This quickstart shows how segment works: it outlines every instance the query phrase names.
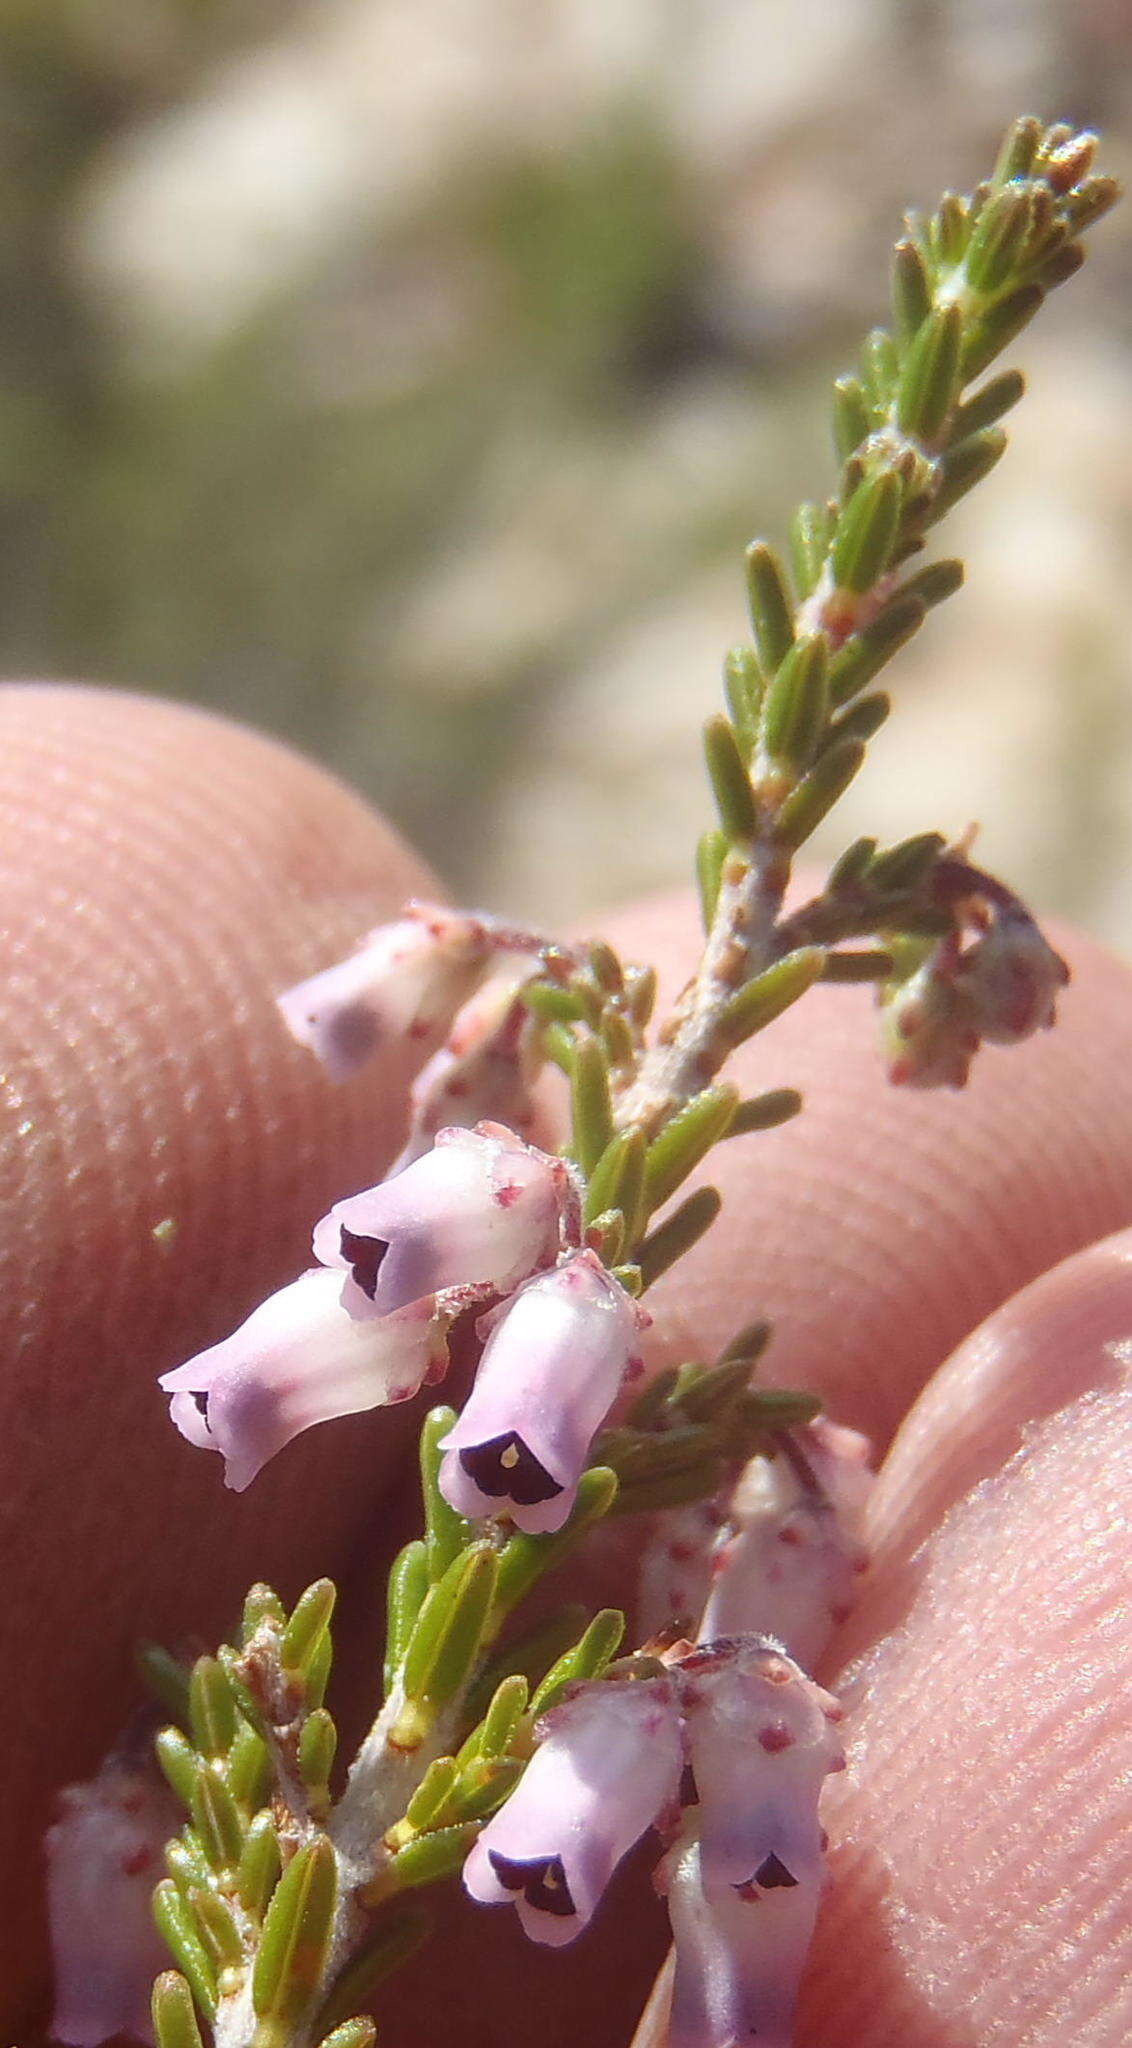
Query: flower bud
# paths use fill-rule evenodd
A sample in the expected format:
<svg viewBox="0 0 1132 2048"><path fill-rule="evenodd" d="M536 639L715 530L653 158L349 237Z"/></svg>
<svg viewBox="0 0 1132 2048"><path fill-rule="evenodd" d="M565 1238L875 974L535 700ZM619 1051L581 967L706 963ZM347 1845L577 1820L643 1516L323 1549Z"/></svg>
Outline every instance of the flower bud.
<svg viewBox="0 0 1132 2048"><path fill-rule="evenodd" d="M976 1026L983 1040L1005 1044L1020 1041L1055 1022L1056 998L1069 979L1067 964L1048 944L1034 921L1020 909L1004 911L969 951L964 964L964 987Z"/></svg>

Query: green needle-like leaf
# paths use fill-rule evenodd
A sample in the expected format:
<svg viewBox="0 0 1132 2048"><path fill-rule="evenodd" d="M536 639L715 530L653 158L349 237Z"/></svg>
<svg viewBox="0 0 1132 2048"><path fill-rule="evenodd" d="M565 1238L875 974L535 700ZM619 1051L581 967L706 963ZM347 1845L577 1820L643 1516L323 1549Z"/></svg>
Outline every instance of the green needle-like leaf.
<svg viewBox="0 0 1132 2048"><path fill-rule="evenodd" d="M426 1830L443 1811L460 1777L460 1770L456 1759L450 1756L434 1759L429 1766L424 1777L409 1801L404 1817L410 1828L417 1832Z"/></svg>
<svg viewBox="0 0 1132 2048"><path fill-rule="evenodd" d="M452 1795L445 1817L455 1823L484 1820L500 1807L521 1778L524 1766L521 1759L497 1757L493 1759L478 1759L462 1776Z"/></svg>
<svg viewBox="0 0 1132 2048"><path fill-rule="evenodd" d="M520 1718L526 1710L529 1692L528 1680L520 1673L514 1673L506 1678L497 1686L483 1719L460 1751L457 1761L463 1766L478 1757L491 1758L502 1754L508 1749Z"/></svg>
<svg viewBox="0 0 1132 2048"><path fill-rule="evenodd" d="M736 645L728 651L723 664L724 691L736 737L745 761L750 757L763 689L763 679L754 649L745 645Z"/></svg>
<svg viewBox="0 0 1132 2048"><path fill-rule="evenodd" d="M833 388L833 425L834 443L839 459L844 462L867 439L872 427L869 407L861 384L853 377L841 377L835 381Z"/></svg>
<svg viewBox="0 0 1132 2048"><path fill-rule="evenodd" d="M743 986L729 1001L721 1013L719 1030L727 1043L735 1047L770 1023L798 1000L821 974L825 959L824 948L804 947L795 950ZM820 771L820 763L795 794L799 795Z"/></svg>
<svg viewBox="0 0 1132 2048"><path fill-rule="evenodd" d="M603 1609L595 1616L579 1642L562 1656L547 1674L531 1700L530 1715L532 1721L548 1711L570 1684L598 1679L616 1654L625 1632L625 1615L616 1609Z"/></svg>
<svg viewBox="0 0 1132 2048"><path fill-rule="evenodd" d="M357 2017L344 2022L321 2040L318 2048L374 2048L377 2038L377 2026L371 2018Z"/></svg>
<svg viewBox="0 0 1132 2048"><path fill-rule="evenodd" d="M804 1100L798 1091L790 1088L779 1088L740 1102L727 1133L728 1138L769 1130L791 1119L800 1112Z"/></svg>
<svg viewBox="0 0 1132 2048"><path fill-rule="evenodd" d="M388 1907L360 1949L336 1978L318 2012L317 2029L360 2024L353 2016L358 2006L367 2003L375 1990L422 1946L432 1928L430 1914L420 1903L413 1901ZM320 2048L328 2048L324 2040Z"/></svg>
<svg viewBox="0 0 1132 2048"><path fill-rule="evenodd" d="M382 1887L400 1891L432 1884L453 1874L461 1867L479 1832L478 1823L458 1824L419 1836L395 1854L390 1860Z"/></svg>
<svg viewBox="0 0 1132 2048"><path fill-rule="evenodd" d="M702 1187L690 1195L655 1229L645 1238L639 1249L638 1256L643 1292L701 1239L716 1219L722 1206L722 1197L715 1187Z"/></svg>
<svg viewBox="0 0 1132 2048"><path fill-rule="evenodd" d="M282 1629L286 1623L286 1613L282 1603L272 1588L262 1583L258 1583L250 1589L245 1600L241 1628L241 1646L246 1647L263 1624L269 1623Z"/></svg>
<svg viewBox="0 0 1132 2048"><path fill-rule="evenodd" d="M891 470L883 470L871 476L866 476L854 491L840 519L833 544L831 561L834 578L840 588L860 594L869 591L888 567L899 530L903 495L900 478Z"/></svg>
<svg viewBox="0 0 1132 2048"><path fill-rule="evenodd" d="M396 1557L390 1571L387 1596L387 1641L384 1676L386 1693L391 1690L396 1674L404 1660L405 1652L430 1585L427 1547L424 1541L417 1539L407 1545Z"/></svg>
<svg viewBox="0 0 1132 2048"><path fill-rule="evenodd" d="M911 239L905 239L897 244L893 254L892 293L896 339L902 351L909 346L930 314L932 303L932 285L922 253Z"/></svg>
<svg viewBox="0 0 1132 2048"><path fill-rule="evenodd" d="M266 1913L252 1975L252 2003L258 2018L275 2021L281 2029L301 2021L321 1981L329 1949L338 1893L337 1869L332 1844L323 1836L299 1848L281 1877Z"/></svg>
<svg viewBox="0 0 1132 2048"><path fill-rule="evenodd" d="M650 1215L674 1194L688 1175L727 1132L739 1100L738 1090L730 1083L719 1083L701 1091L671 1117L648 1148L645 1160L644 1185L644 1208Z"/></svg>
<svg viewBox="0 0 1132 2048"><path fill-rule="evenodd" d="M608 1071L604 1052L595 1039L587 1037L576 1044L571 1080L572 1140L574 1156L586 1176L594 1169L612 1138L614 1131Z"/></svg>
<svg viewBox="0 0 1132 2048"><path fill-rule="evenodd" d="M185 1978L177 1972L167 1970L154 1983L151 2004L153 2027L157 2048L203 2048L190 1988Z"/></svg>
<svg viewBox="0 0 1132 2048"><path fill-rule="evenodd" d="M188 1810L191 1806L201 1762L192 1745L177 1727L160 1730L155 1740L155 1752L160 1766L175 1795Z"/></svg>
<svg viewBox="0 0 1132 2048"><path fill-rule="evenodd" d="M196 1916L207 1946L213 1955L222 1979L224 1971L240 1967L245 1959L238 1930L230 1910L216 1892L209 1888L200 1888L193 1893L189 1903Z"/></svg>
<svg viewBox="0 0 1132 2048"><path fill-rule="evenodd" d="M747 550L746 561L749 605L758 655L764 672L771 675L777 670L793 642L794 634L792 608L783 571L774 553L765 543L756 542Z"/></svg>
<svg viewBox="0 0 1132 2048"><path fill-rule="evenodd" d="M153 1914L157 1928L189 1985L200 2011L209 2022L215 2020L217 2005L217 1977L215 1967L204 1945L194 1917L172 1881L165 1879L156 1888L153 1901Z"/></svg>
<svg viewBox="0 0 1132 2048"><path fill-rule="evenodd" d="M736 736L727 718L718 713L707 721L704 728L704 750L709 775L723 830L731 842L743 843L753 839L757 830L757 817L749 777Z"/></svg>
<svg viewBox="0 0 1132 2048"><path fill-rule="evenodd" d="M861 691L919 628L926 614L923 601L915 597L906 599L898 595L867 627L852 636L833 659L830 666L830 695L835 706L845 704Z"/></svg>
<svg viewBox="0 0 1132 2048"><path fill-rule="evenodd" d="M223 1758L235 1737L237 1727L237 1711L229 1680L216 1658L206 1656L197 1659L190 1678L188 1704L191 1735L199 1753L207 1758Z"/></svg>
<svg viewBox="0 0 1132 2048"><path fill-rule="evenodd" d="M153 1642L144 1642L137 1647L135 1658L138 1673L143 1683L167 1714L183 1729L188 1725L189 1672L183 1663L160 1645Z"/></svg>
<svg viewBox="0 0 1132 2048"><path fill-rule="evenodd" d="M1012 369L990 380L957 409L952 426L952 438L957 441L994 424L1021 399L1025 391L1025 379L1021 372Z"/></svg>
<svg viewBox="0 0 1132 2048"><path fill-rule="evenodd" d="M257 1815L250 1824L237 1870L236 1881L237 1895L245 1908L253 1917L261 1917L267 1906L281 1872L281 1854L274 1818L268 1810Z"/></svg>
<svg viewBox="0 0 1132 2048"><path fill-rule="evenodd" d="M823 633L797 639L769 686L764 701L760 731L760 747L770 763L792 775L800 774L809 765L824 735L829 708L827 643Z"/></svg>
<svg viewBox="0 0 1132 2048"><path fill-rule="evenodd" d="M443 1455L439 1441L456 1423L456 1410L443 1405L430 1411L422 1425L419 1456L426 1531L425 1539L429 1582L435 1583L441 1578L455 1557L472 1541L472 1526L450 1506L440 1489L439 1476Z"/></svg>
<svg viewBox="0 0 1132 2048"><path fill-rule="evenodd" d="M617 1476L606 1468L598 1466L584 1472L580 1481L574 1508L561 1530L549 1535L531 1535L516 1531L499 1555L499 1572L492 1626L492 1634L538 1580L567 1556L585 1530L609 1513L617 1494Z"/></svg>
<svg viewBox="0 0 1132 2048"><path fill-rule="evenodd" d="M904 363L897 395L897 421L901 430L930 448L937 442L956 398L963 331L962 316L957 304L933 311L917 333Z"/></svg>
<svg viewBox="0 0 1132 2048"><path fill-rule="evenodd" d="M784 848L794 852L805 842L837 802L857 773L865 757L865 743L859 739L849 738L837 742L824 752L804 779L783 802L776 819L775 839Z"/></svg>
<svg viewBox="0 0 1132 2048"><path fill-rule="evenodd" d="M286 1671L301 1674L309 1663L322 1635L328 1628L336 1600L336 1590L331 1580L323 1578L313 1583L300 1597L284 1630L280 1644L280 1662Z"/></svg>
<svg viewBox="0 0 1132 2048"><path fill-rule="evenodd" d="M401 1679L407 1700L419 1706L438 1707L455 1697L467 1680L480 1648L496 1588L500 1557L489 1543L476 1543L455 1559L441 1580L430 1591L422 1607L405 1656Z"/></svg>
<svg viewBox="0 0 1132 2048"><path fill-rule="evenodd" d="M697 848L696 871L700 897L702 919L705 931L709 931L716 915L724 863L727 857L730 843L726 833L717 828L712 828L700 836Z"/></svg>
<svg viewBox="0 0 1132 2048"><path fill-rule="evenodd" d="M234 1799L225 1782L209 1767L202 1765L198 1768L191 1809L194 1828L211 1867L224 1879L233 1878L241 1857L245 1834L244 1822Z"/></svg>
<svg viewBox="0 0 1132 2048"><path fill-rule="evenodd" d="M243 1718L228 1755L224 1775L230 1792L244 1812L249 1815L258 1810L267 1794L270 1760L267 1745L256 1731Z"/></svg>
<svg viewBox="0 0 1132 2048"><path fill-rule="evenodd" d="M882 727L891 712L891 700L887 692L876 692L859 698L834 719L831 729L830 745L852 738L867 743Z"/></svg>
<svg viewBox="0 0 1132 2048"><path fill-rule="evenodd" d="M927 516L927 524L934 524L948 512L960 498L985 478L1001 458L1007 445L1005 432L999 428L989 428L950 448L941 463L940 484Z"/></svg>
<svg viewBox="0 0 1132 2048"><path fill-rule="evenodd" d="M333 1718L325 1708L319 1708L310 1714L305 1721L299 1738L298 1757L300 1775L304 1783L312 1793L326 1793L337 1747L337 1730Z"/></svg>
<svg viewBox="0 0 1132 2048"><path fill-rule="evenodd" d="M589 1179L583 1214L585 1223L591 1223L604 1212L618 1208L625 1217L627 1232L631 1238L635 1233L643 1183L646 1142L643 1132L636 1126L615 1134L603 1153Z"/></svg>

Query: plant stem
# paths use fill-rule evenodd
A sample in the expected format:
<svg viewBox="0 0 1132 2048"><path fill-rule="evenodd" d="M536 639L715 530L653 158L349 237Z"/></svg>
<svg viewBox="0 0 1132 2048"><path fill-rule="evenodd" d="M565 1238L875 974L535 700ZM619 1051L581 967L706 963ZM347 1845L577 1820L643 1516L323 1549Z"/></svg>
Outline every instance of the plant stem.
<svg viewBox="0 0 1132 2048"><path fill-rule="evenodd" d="M778 958L782 950L775 935L791 867L790 854L763 832L745 849L734 846L724 861L717 904L699 966L614 1109L618 1128L639 1127L651 1138L667 1119L711 1081L732 1049L720 1030L722 1013L737 990Z"/></svg>

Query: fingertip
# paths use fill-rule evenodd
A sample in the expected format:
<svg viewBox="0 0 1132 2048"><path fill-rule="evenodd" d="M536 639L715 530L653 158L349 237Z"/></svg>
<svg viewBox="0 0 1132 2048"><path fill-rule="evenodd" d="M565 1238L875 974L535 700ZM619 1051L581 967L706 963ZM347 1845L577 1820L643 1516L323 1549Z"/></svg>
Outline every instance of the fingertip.
<svg viewBox="0 0 1132 2048"><path fill-rule="evenodd" d="M10 1786L0 1816L0 1859L6 1878L0 1949L4 1999L17 2000L38 1955L38 1898L25 1873L50 1786L87 1769L132 1704L131 1647L138 1634L223 1633L251 1576L280 1577L285 1592L342 1556L377 1481L367 1428L298 1444L245 1500L223 1492L219 1461L190 1450L171 1429L155 1376L224 1334L265 1293L309 1262L310 1225L333 1198L376 1177L396 1142L408 1065L390 1057L338 1090L288 1037L274 1003L281 988L333 959L430 880L397 837L342 785L272 741L193 709L137 697L50 684L0 689L0 889L6 937L6 989L0 1031L2 1077L0 1303L5 1368L0 1393L0 1547L6 1560L0 1655L19 1683L19 1723L42 1736Z"/></svg>

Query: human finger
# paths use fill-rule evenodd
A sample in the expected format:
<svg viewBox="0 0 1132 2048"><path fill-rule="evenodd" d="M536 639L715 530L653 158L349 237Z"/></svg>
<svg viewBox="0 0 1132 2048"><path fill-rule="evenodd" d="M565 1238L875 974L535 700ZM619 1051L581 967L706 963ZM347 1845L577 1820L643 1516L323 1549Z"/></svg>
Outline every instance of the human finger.
<svg viewBox="0 0 1132 2048"><path fill-rule="evenodd" d="M38 1852L53 1786L91 1770L137 1699L130 1658L138 1635L212 1640L229 1629L250 1576L277 1578L285 1594L339 1563L406 1434L395 1418L362 1418L347 1432L316 1432L289 1449L246 1497L224 1492L218 1461L190 1451L170 1427L155 1376L219 1337L308 1259L311 1221L345 1189L377 1178L396 1140L408 1075L403 1056L380 1057L357 1081L337 1090L287 1037L273 1006L278 990L343 953L369 925L430 885L428 875L393 834L345 787L270 741L199 711L116 693L29 684L0 690L0 899L6 944L0 1051L2 1081L0 1283L0 1551L4 1558L0 1659L7 1676L8 1770L0 1820L0 2015L11 2028L44 1967Z"/></svg>

